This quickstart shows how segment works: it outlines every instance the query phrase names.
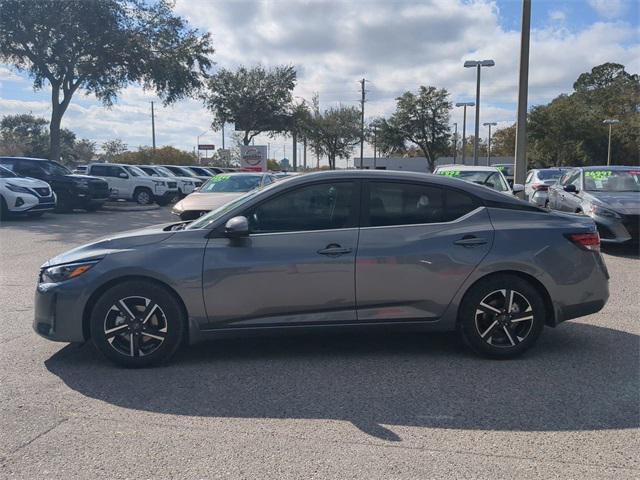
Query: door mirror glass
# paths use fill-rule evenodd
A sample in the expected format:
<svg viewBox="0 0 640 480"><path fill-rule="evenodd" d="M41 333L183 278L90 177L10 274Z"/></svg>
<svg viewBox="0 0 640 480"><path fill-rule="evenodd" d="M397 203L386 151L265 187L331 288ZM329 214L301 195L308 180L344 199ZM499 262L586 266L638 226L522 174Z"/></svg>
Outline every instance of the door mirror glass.
<svg viewBox="0 0 640 480"><path fill-rule="evenodd" d="M563 187L566 192L571 193L577 193L578 189L577 188L574 184L568 184Z"/></svg>
<svg viewBox="0 0 640 480"><path fill-rule="evenodd" d="M237 216L228 220L225 226L225 235L230 238L237 238L247 236L249 235L249 224L247 218L243 216Z"/></svg>
<svg viewBox="0 0 640 480"><path fill-rule="evenodd" d="M524 185L520 184L514 183L512 189L514 194L520 193L521 192L525 190Z"/></svg>

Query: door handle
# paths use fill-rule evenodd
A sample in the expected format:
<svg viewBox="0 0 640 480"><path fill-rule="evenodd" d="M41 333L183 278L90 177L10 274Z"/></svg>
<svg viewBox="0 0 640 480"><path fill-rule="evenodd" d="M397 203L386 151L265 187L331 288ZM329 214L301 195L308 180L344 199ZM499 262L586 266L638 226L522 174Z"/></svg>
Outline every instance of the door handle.
<svg viewBox="0 0 640 480"><path fill-rule="evenodd" d="M468 246L476 246L485 244L488 242L485 238L469 235L465 235L463 238L453 242L455 245Z"/></svg>
<svg viewBox="0 0 640 480"><path fill-rule="evenodd" d="M339 256L345 254L352 253L352 248L346 248L342 247L338 244L333 243L328 245L323 249L318 250L317 253L322 255L333 256Z"/></svg>

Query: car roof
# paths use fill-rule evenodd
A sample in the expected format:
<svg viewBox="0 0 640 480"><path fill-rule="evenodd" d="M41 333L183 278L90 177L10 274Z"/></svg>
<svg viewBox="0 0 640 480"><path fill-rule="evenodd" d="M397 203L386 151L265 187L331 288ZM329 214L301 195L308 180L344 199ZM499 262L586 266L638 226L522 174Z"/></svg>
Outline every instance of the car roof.
<svg viewBox="0 0 640 480"><path fill-rule="evenodd" d="M27 157L9 156L0 156L0 159L16 159L20 160L39 161L50 161L52 160L40 158Z"/></svg>
<svg viewBox="0 0 640 480"><path fill-rule="evenodd" d="M449 164L451 165L446 165L435 167L438 169L448 169L446 170L452 169L464 171L500 171L494 166L479 166L465 165Z"/></svg>
<svg viewBox="0 0 640 480"><path fill-rule="evenodd" d="M307 173L303 175L289 176L275 183L273 188L288 188L294 185L300 185L321 180L339 180L343 179L383 181L408 181L427 182L431 184L465 191L483 200L487 205L507 208L511 208L540 211L539 208L514 196L509 196L486 187L470 182L452 177L418 172L383 170L353 169L355 170L339 170Z"/></svg>

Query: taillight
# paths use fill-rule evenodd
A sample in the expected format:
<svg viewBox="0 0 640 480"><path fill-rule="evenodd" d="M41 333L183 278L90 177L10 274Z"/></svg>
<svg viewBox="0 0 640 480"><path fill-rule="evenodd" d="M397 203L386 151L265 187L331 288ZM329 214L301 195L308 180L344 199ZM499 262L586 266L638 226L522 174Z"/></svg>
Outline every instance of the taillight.
<svg viewBox="0 0 640 480"><path fill-rule="evenodd" d="M598 232L591 233L586 233L570 234L566 237L579 247L587 250L594 251L600 251L600 237Z"/></svg>
<svg viewBox="0 0 640 480"><path fill-rule="evenodd" d="M534 183L533 185L532 183L532 188L537 191L544 191L548 190L549 186L545 184L541 183Z"/></svg>

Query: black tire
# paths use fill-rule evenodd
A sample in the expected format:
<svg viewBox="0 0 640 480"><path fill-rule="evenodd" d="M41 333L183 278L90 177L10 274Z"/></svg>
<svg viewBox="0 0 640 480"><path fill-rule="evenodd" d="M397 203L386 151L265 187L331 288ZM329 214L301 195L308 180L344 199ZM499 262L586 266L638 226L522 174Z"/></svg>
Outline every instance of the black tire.
<svg viewBox="0 0 640 480"><path fill-rule="evenodd" d="M498 274L479 281L465 294L459 310L458 321L458 328L465 344L478 354L491 358L504 359L519 356L536 343L544 327L546 316L545 305L541 294L531 283L515 275ZM511 299L512 307L511 314L507 311Z"/></svg>
<svg viewBox="0 0 640 480"><path fill-rule="evenodd" d="M0 220L7 220L9 217L9 212L8 207L4 198L0 196Z"/></svg>
<svg viewBox="0 0 640 480"><path fill-rule="evenodd" d="M71 205L68 199L63 196L59 196L54 211L58 213L67 213L72 211Z"/></svg>
<svg viewBox="0 0 640 480"><path fill-rule="evenodd" d="M172 357L181 344L184 335L186 320L181 307L174 294L164 287L155 283L141 280L128 280L109 289L99 298L91 312L90 322L91 338L96 347L109 359L119 365L131 368L146 367L166 362Z"/></svg>
<svg viewBox="0 0 640 480"><path fill-rule="evenodd" d="M156 203L160 206L166 206L174 199L171 197L156 197L155 199Z"/></svg>
<svg viewBox="0 0 640 480"><path fill-rule="evenodd" d="M150 205L154 200L154 196L151 190L144 187L140 187L135 190L133 198L138 204L143 205Z"/></svg>

